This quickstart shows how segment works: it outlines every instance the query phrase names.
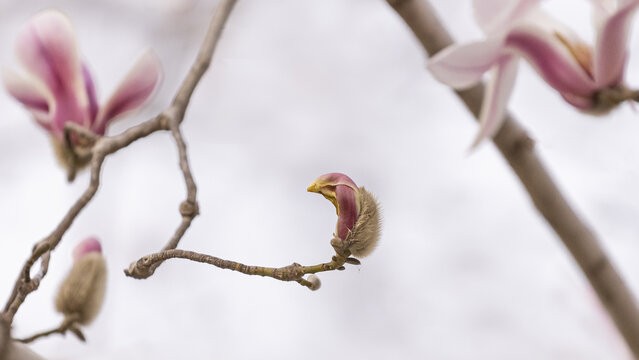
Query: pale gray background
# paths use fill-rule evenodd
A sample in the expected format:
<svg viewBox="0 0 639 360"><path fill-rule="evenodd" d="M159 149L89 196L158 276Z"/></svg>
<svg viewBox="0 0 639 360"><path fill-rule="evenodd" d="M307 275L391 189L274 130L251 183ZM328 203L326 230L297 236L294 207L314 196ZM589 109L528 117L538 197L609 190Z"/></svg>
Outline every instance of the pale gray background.
<svg viewBox="0 0 639 360"><path fill-rule="evenodd" d="M349 266L345 272L321 274L322 289L314 293L295 284L244 275L182 260L167 261L148 281L125 278L122 271L132 261L163 246L179 223L178 206L185 196L175 148L167 133L157 133L107 158L100 191L54 252L47 278L16 315L15 336L23 336L58 324L61 318L53 309L53 294L70 265L70 251L82 238L94 234L102 239L109 267L108 291L101 315L85 332L89 343L56 336L38 342L33 348L50 359L324 359L328 358L407 359L630 359L628 353L591 289L556 236L534 209L521 185L489 142L470 155L467 150L478 128L456 98L425 71L425 53L396 14L382 0L241 0L234 10L209 71L196 91L183 126L202 210L179 246L250 264L281 266L296 261L307 265L328 260L332 252L329 242L336 218L333 206L317 194L306 193L307 184L323 173L340 170L375 193L383 204L384 232L378 250L359 267ZM538 150L569 199L594 228L631 287L639 293L639 143L639 114L627 103L600 119L573 110L523 63L510 107L538 142ZM167 72L158 96L147 108L111 126L112 135L150 117L165 106L193 60L216 2L192 1L4 1L0 3L0 63L16 69L12 43L21 24L37 11L53 5L71 16L78 30L81 52L95 74L101 101L107 97L139 53L147 46L155 48ZM3 303L34 242L49 234L89 181L86 172L69 186L44 133L4 91L0 95L0 240L0 297ZM459 40L480 39L468 0L438 1L433 3ZM590 8L585 0L553 0L546 5L591 42ZM639 88L639 27L635 25L627 83Z"/></svg>

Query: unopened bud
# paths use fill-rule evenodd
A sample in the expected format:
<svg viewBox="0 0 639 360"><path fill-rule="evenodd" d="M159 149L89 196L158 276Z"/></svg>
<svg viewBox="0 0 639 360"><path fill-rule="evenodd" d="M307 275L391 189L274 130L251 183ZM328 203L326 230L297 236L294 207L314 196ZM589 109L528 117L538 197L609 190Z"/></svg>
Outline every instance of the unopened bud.
<svg viewBox="0 0 639 360"><path fill-rule="evenodd" d="M86 325L93 321L99 312L103 302L106 288L106 264L101 251L101 246L98 240L94 238L88 238L76 246L73 253L74 262L73 267L60 287L56 300L56 309L67 317L76 316L78 322Z"/></svg>
<svg viewBox="0 0 639 360"><path fill-rule="evenodd" d="M360 258L369 255L376 247L380 236L381 226L381 221L378 202L373 195L360 186L359 193L360 212L356 222L351 230L345 240L351 253L356 257Z"/></svg>
<svg viewBox="0 0 639 360"><path fill-rule="evenodd" d="M306 280L311 283L311 287L310 285L309 289L314 291L319 289L321 286L321 282L319 278L319 277L314 274L310 274Z"/></svg>

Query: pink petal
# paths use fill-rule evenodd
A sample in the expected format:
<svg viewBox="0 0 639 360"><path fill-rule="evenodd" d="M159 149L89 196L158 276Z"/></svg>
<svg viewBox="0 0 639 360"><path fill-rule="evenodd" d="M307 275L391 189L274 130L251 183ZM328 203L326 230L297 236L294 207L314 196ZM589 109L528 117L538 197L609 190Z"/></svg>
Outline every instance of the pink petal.
<svg viewBox="0 0 639 360"><path fill-rule="evenodd" d="M35 16L22 28L17 37L16 50L17 56L26 69L46 85L55 97L73 94L79 104L85 104L86 98L80 73L80 63L78 57L75 37L72 25L67 17L56 11L50 10L39 13Z"/></svg>
<svg viewBox="0 0 639 360"><path fill-rule="evenodd" d="M96 94L95 86L90 72L87 66L83 62L82 67L82 73L86 92L88 99L90 122L94 122L97 116L98 108L98 104Z"/></svg>
<svg viewBox="0 0 639 360"><path fill-rule="evenodd" d="M627 53L627 46L630 22L639 3L636 1L627 1L625 5L621 7L604 22L600 32L598 33L595 50L594 67L594 76L597 86L601 88L618 85L622 81Z"/></svg>
<svg viewBox="0 0 639 360"><path fill-rule="evenodd" d="M607 19L615 10L617 6L617 0L591 0L593 8L593 20L595 27L597 33L599 33L603 27Z"/></svg>
<svg viewBox="0 0 639 360"><path fill-rule="evenodd" d="M558 38L534 26L522 25L513 29L506 38L506 46L526 58L548 84L560 92L581 95L589 95L597 89L593 80L585 71L566 47Z"/></svg>
<svg viewBox="0 0 639 360"><path fill-rule="evenodd" d="M485 34L490 35L494 35L498 33L507 31L517 21L525 17L531 9L538 5L541 0L474 0L473 5L476 21Z"/></svg>
<svg viewBox="0 0 639 360"><path fill-rule="evenodd" d="M2 80L9 94L24 105L32 113L39 124L47 130L51 129L50 110L50 106L53 102L52 96L43 85L32 79L31 81L20 76L8 69L3 69L2 76Z"/></svg>
<svg viewBox="0 0 639 360"><path fill-rule="evenodd" d="M342 173L327 173L317 178L313 183L320 183L324 185L336 186L337 185L347 185L357 191L358 188L354 181L348 176Z"/></svg>
<svg viewBox="0 0 639 360"><path fill-rule="evenodd" d="M108 122L121 114L139 107L152 95L154 90L159 82L162 74L161 65L158 58L153 52L149 50L144 53L138 60L106 103L100 110L93 128L94 132L100 134L104 134Z"/></svg>
<svg viewBox="0 0 639 360"><path fill-rule="evenodd" d="M77 100L76 96L64 94L59 94L56 98L52 119L52 125L51 133L59 139L62 139L64 126L66 123L71 122L87 127L91 121L89 117L89 109L87 105L80 105Z"/></svg>
<svg viewBox="0 0 639 360"><path fill-rule="evenodd" d="M594 100L592 96L585 97L571 94L567 93L560 93L566 102L579 109L585 111L593 109L595 105Z"/></svg>
<svg viewBox="0 0 639 360"><path fill-rule="evenodd" d="M339 207L339 212L337 224L337 234L340 239L345 239L349 232L353 227L358 217L358 206L356 192L351 186L345 185L337 185L335 190L337 202Z"/></svg>
<svg viewBox="0 0 639 360"><path fill-rule="evenodd" d="M518 59L514 56L506 56L500 59L499 63L493 70L484 95L480 117L480 129L471 147L471 149L476 147L483 139L491 137L495 135L503 123L506 107L513 88L516 77L518 64Z"/></svg>
<svg viewBox="0 0 639 360"><path fill-rule="evenodd" d="M481 80L482 75L492 67L498 59L503 50L503 45L501 40L495 39L461 45L452 45L441 51L429 60L427 67L436 79L454 88L466 88L476 83Z"/></svg>
<svg viewBox="0 0 639 360"><path fill-rule="evenodd" d="M76 246L73 251L73 255L74 261L78 260L88 253L95 252L101 253L102 249L101 245L98 239L94 237L89 237L84 240L77 245Z"/></svg>

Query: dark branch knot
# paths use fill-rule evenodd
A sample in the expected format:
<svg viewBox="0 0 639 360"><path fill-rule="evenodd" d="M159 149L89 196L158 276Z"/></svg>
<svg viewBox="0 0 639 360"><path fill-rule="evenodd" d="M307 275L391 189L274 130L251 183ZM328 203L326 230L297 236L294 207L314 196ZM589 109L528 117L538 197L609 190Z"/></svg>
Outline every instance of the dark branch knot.
<svg viewBox="0 0 639 360"><path fill-rule="evenodd" d="M188 200L184 200L180 205L180 209L179 207L180 214L184 217L190 218L194 218L195 216L199 215L199 207L197 203L198 202L192 202Z"/></svg>
<svg viewBox="0 0 639 360"><path fill-rule="evenodd" d="M125 275L137 279L145 279L153 275L155 269L156 268L152 267L153 262L150 256L146 256L141 259L135 262L131 263L128 269L124 270Z"/></svg>

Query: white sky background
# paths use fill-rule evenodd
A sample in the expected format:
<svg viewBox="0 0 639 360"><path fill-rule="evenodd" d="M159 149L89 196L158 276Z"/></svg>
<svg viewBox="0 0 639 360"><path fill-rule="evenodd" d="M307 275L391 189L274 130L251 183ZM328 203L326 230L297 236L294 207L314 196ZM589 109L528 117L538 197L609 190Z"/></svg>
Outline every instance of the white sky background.
<svg viewBox="0 0 639 360"><path fill-rule="evenodd" d="M33 348L49 359L323 359L332 357L382 359L631 359L592 290L557 237L537 213L513 173L490 142L469 155L467 151L478 127L454 95L425 71L425 54L405 25L383 0L240 0L232 14L211 66L194 95L183 126L202 210L179 247L255 265L313 264L330 260L332 250L329 243L336 219L334 206L320 196L304 191L311 181L325 172L342 171L376 194L383 205L384 231L379 248L358 267L348 266L346 271L321 274L322 288L314 293L296 284L249 276L182 260L167 260L149 280L127 279L122 272L132 261L163 246L179 223L178 205L186 196L175 147L168 133L156 133L107 158L98 195L77 219L53 255L48 276L15 316L14 335L23 336L57 325L62 317L54 311L53 297L71 262L71 249L88 234L101 238L109 266L107 298L99 318L85 330L87 345L72 337L53 336L36 343ZM605 117L592 117L573 110L523 63L509 108L537 141L537 149L566 196L601 237L602 242L630 286L639 294L639 143L639 113L626 103ZM103 101L146 46L156 49L167 73L158 96L147 108L111 126L110 134L118 133L160 111L168 102L194 58L216 3L199 1L1 1L0 10L0 63L16 69L12 43L21 24L37 11L53 5L70 15L78 31L81 52L92 70ZM69 185L54 158L47 138L18 104L2 91L0 131L0 297L4 303L19 270L34 243L48 234L86 187L89 178L85 172ZM471 1L432 1L457 39L466 41L482 37L472 20ZM548 0L547 7L590 42L590 8L584 0ZM639 26L634 26L627 84L639 88Z"/></svg>

